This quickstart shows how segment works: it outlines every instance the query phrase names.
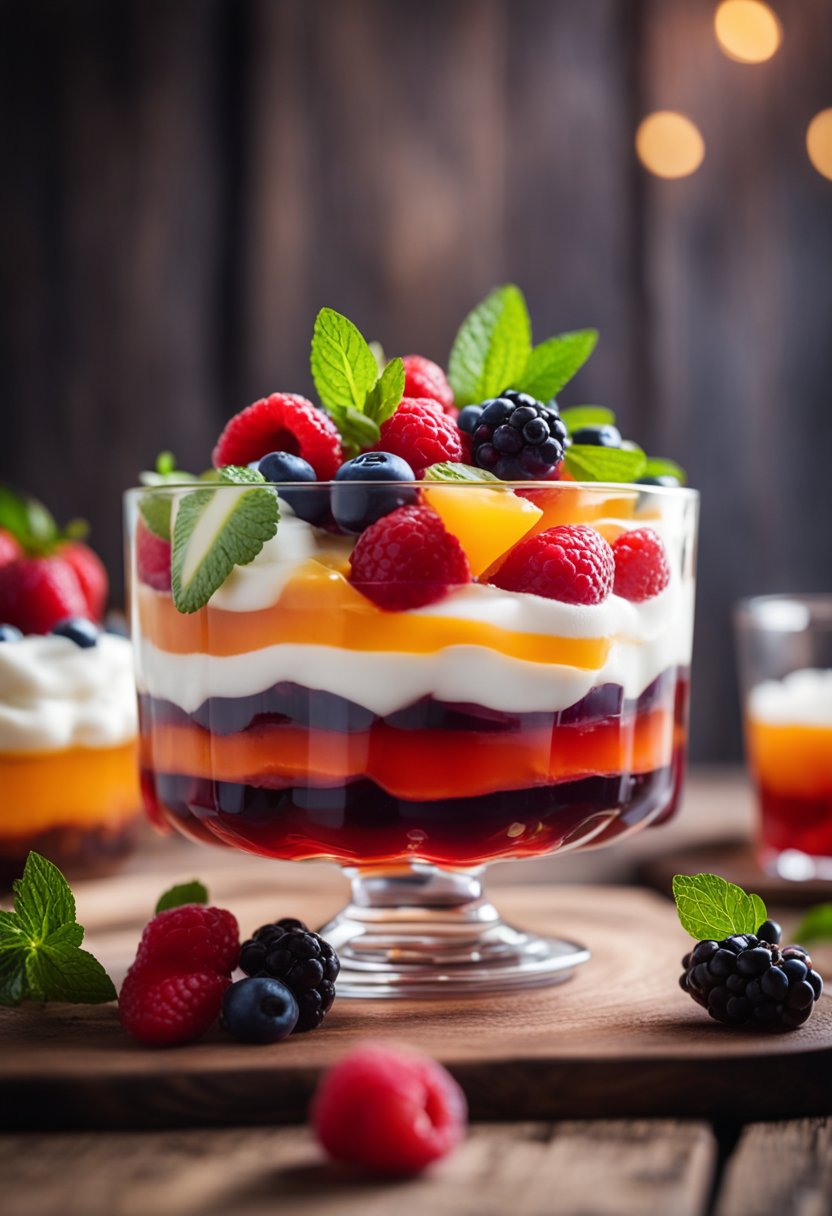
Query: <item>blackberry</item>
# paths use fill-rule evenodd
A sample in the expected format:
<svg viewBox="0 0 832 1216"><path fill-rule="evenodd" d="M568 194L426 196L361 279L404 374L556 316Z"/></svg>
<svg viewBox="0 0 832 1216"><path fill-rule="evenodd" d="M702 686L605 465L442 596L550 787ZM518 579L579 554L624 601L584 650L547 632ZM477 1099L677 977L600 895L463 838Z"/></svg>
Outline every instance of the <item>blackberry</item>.
<svg viewBox="0 0 832 1216"><path fill-rule="evenodd" d="M731 1025L784 1030L795 1029L807 1020L823 988L823 981L806 950L799 946L779 947L781 931L777 922L765 921L754 934L733 935L721 941L706 940L698 942L684 958L680 986L717 1020Z"/></svg>
<svg viewBox="0 0 832 1216"><path fill-rule="evenodd" d="M321 1024L333 1003L335 995L335 982L340 969L339 959L331 945L296 918L284 918L262 926L241 946L240 967L248 976L273 978L280 981L291 991L297 1002L299 1014L293 1033L314 1030Z"/></svg>
<svg viewBox="0 0 832 1216"><path fill-rule="evenodd" d="M506 389L500 396L485 402L472 436L473 459L475 464L504 480L547 479L563 459L567 430L556 409L543 404L528 394Z"/></svg>

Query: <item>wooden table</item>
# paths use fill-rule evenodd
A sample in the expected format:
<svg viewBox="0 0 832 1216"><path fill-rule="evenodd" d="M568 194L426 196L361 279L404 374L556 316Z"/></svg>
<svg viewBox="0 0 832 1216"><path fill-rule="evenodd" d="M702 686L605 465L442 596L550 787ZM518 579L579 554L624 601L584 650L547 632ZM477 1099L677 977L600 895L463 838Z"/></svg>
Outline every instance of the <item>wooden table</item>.
<svg viewBox="0 0 832 1216"><path fill-rule="evenodd" d="M709 1119L607 1119L474 1123L464 1147L416 1182L375 1182L325 1164L307 1129L301 1125L116 1131L13 1132L0 1136L0 1213L4 1216L249 1216L280 1210L282 1216L411 1213L534 1216L551 1213L578 1216L637 1213L646 1216L823 1216L832 1212L832 1120L822 1117L767 1123L723 1118L717 1109ZM692 780L683 815L663 833L646 833L622 849L526 865L525 870L532 881L625 881L667 848L685 847L709 838L728 840L748 830L751 812L748 795L736 775L702 774ZM113 951L119 934L96 938L103 925L112 926L115 902L126 929L142 905L170 880L202 875L220 903L229 855L176 843L148 848L123 878L85 886L79 892L79 914L92 940ZM252 858L253 894L272 878L268 864ZM516 882L524 870L509 865L496 870L493 878ZM786 908L783 918L788 926L797 913Z"/></svg>

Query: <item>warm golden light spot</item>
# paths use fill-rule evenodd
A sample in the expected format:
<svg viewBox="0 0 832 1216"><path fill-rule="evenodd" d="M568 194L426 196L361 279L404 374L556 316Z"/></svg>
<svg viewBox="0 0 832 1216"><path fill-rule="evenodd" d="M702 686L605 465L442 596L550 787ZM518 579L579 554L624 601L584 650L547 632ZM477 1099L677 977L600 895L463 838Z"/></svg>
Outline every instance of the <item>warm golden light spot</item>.
<svg viewBox="0 0 832 1216"><path fill-rule="evenodd" d="M740 63L751 64L761 63L771 58L779 47L782 40L782 29L778 18L768 5L758 0L723 0L716 11L714 22L717 39L724 53L730 58Z"/></svg>
<svg viewBox="0 0 832 1216"><path fill-rule="evenodd" d="M827 108L816 115L811 121L807 130L806 141L808 154L812 164L821 175L832 180L832 108Z"/></svg>
<svg viewBox="0 0 832 1216"><path fill-rule="evenodd" d="M671 111L657 111L643 119L638 128L635 140L637 154L645 167L655 175L666 178L678 178L693 174L702 162L705 154L704 141L696 125L684 115Z"/></svg>

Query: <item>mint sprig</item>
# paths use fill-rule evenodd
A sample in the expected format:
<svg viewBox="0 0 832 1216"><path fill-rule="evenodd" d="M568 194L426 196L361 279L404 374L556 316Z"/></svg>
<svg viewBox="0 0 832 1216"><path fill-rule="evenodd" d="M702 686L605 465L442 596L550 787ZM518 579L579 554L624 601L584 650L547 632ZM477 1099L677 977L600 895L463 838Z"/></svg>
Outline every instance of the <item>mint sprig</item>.
<svg viewBox="0 0 832 1216"><path fill-rule="evenodd" d="M275 535L279 520L278 496L265 485L261 473L248 468L229 466L219 470L219 483L242 487L237 493L208 487L186 492L179 502L173 527L171 566L172 592L175 606L181 613L192 613L203 607L236 566L248 564L258 555L266 541Z"/></svg>
<svg viewBox="0 0 832 1216"><path fill-rule="evenodd" d="M366 414L379 426L392 415L403 397L405 382L405 372L403 360L397 356L385 365L378 379L366 398L364 409Z"/></svg>
<svg viewBox="0 0 832 1216"><path fill-rule="evenodd" d="M598 343L598 331L593 328L556 335L533 348L517 385L519 389L544 402L555 396L574 376L589 358Z"/></svg>
<svg viewBox="0 0 832 1216"><path fill-rule="evenodd" d="M87 535L88 525L84 520L74 519L63 527L59 527L53 515L40 501L31 496L19 494L7 485L0 485L0 528L13 536L27 556L38 557L51 555L67 542L82 540Z"/></svg>
<svg viewBox="0 0 832 1216"><path fill-rule="evenodd" d="M566 450L565 459L566 467L570 474L578 480L606 482L632 482L644 475L647 464L647 458L642 450L634 446L630 448L608 448L587 444L573 444Z"/></svg>
<svg viewBox="0 0 832 1216"><path fill-rule="evenodd" d="M189 882L175 885L163 893L157 902L155 909L155 914L178 907L190 904L207 904L209 897L206 885L195 879Z"/></svg>
<svg viewBox="0 0 832 1216"><path fill-rule="evenodd" d="M169 493L155 494L150 492L141 496L138 503L139 510L146 526L155 536L166 541L171 541L171 522L173 499ZM201 480L194 475L178 468L176 458L172 452L165 450L158 454L154 470L144 471L138 475L142 484L151 487L161 487L191 483Z"/></svg>
<svg viewBox="0 0 832 1216"><path fill-rule="evenodd" d="M570 434L583 427L591 426L615 425L615 415L613 411L606 407L591 405L580 405L566 408L560 410L560 416Z"/></svg>
<svg viewBox="0 0 832 1216"><path fill-rule="evenodd" d="M14 912L0 911L0 1004L16 1005L24 1000L102 1003L116 999L116 991L104 968L90 953L80 948L85 929L76 921L74 895L57 866L35 852L29 852L22 877L13 883Z"/></svg>
<svg viewBox="0 0 832 1216"><path fill-rule="evenodd" d="M509 387L516 387L531 354L531 325L523 293L512 283L495 289L467 315L457 334L449 357L448 376L458 407L481 402Z"/></svg>
<svg viewBox="0 0 832 1216"><path fill-rule="evenodd" d="M765 904L757 894L748 894L740 887L716 875L701 873L693 876L675 875L672 881L672 889L680 921L684 929L697 940L721 940L734 934L755 933L767 917Z"/></svg>

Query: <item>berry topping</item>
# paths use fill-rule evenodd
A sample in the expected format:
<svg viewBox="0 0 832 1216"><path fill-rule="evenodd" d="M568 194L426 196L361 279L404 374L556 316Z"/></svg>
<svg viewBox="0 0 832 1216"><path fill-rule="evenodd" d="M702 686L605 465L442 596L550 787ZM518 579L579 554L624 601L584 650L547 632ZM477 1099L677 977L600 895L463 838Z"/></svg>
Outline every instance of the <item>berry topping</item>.
<svg viewBox="0 0 832 1216"><path fill-rule="evenodd" d="M615 425L594 425L581 427L572 431L571 436L572 442L576 444L618 448L622 447L622 435Z"/></svg>
<svg viewBox="0 0 832 1216"><path fill-rule="evenodd" d="M594 529L585 525L564 525L554 527L522 541L511 550L506 559L490 580L495 585L509 591L527 592L568 603L589 605L601 603L608 597L613 585L614 565L612 550L606 540Z"/></svg>
<svg viewBox="0 0 832 1216"><path fill-rule="evenodd" d="M244 466L274 451L299 455L312 466L318 480L326 481L332 478L342 459L341 441L337 429L329 417L302 396L285 393L275 393L254 403L234 416L225 427L214 449L213 462L215 468L231 465Z"/></svg>
<svg viewBox="0 0 832 1216"><path fill-rule="evenodd" d="M71 617L57 623L51 630L51 634L66 638L82 649L91 648L97 645L100 634L98 626L91 621L83 617Z"/></svg>
<svg viewBox="0 0 832 1216"><path fill-rule="evenodd" d="M435 401L422 398L412 398L404 397L391 416L380 427L380 437L375 449L399 456L408 463L417 478L421 477L425 468L433 464L448 461L461 461L463 453L460 432L455 422L440 412Z"/></svg>
<svg viewBox="0 0 832 1216"><path fill-rule="evenodd" d="M23 551L20 545L13 535L4 529L0 529L0 567L11 561L21 556Z"/></svg>
<svg viewBox="0 0 832 1216"><path fill-rule="evenodd" d="M266 977L255 977L241 980L226 989L222 1004L222 1024L231 1035L243 1042L257 1044L278 1042L288 1037L294 1030L298 1020L299 1012L297 1001L291 991L280 981Z"/></svg>
<svg viewBox="0 0 832 1216"><path fill-rule="evenodd" d="M440 404L444 412L454 417L456 412L453 391L442 368L427 358L417 355L408 355L403 358L405 379L403 396L407 398L424 398L434 400Z"/></svg>
<svg viewBox="0 0 832 1216"><path fill-rule="evenodd" d="M440 1064L428 1057L381 1045L366 1045L351 1050L321 1080L312 1103L311 1119L317 1139L332 1158L388 1175L413 1175L456 1148L464 1137L467 1114L466 1100L460 1086Z"/></svg>
<svg viewBox="0 0 832 1216"><path fill-rule="evenodd" d="M460 429L471 437L479 424L483 409L481 405L467 405L460 412L457 419L457 424Z"/></svg>
<svg viewBox="0 0 832 1216"><path fill-rule="evenodd" d="M350 580L357 589L383 609L398 611L420 607L440 600L453 588L471 582L469 562L458 540L446 530L439 516L428 507L401 507L373 524L359 538L350 558Z"/></svg>
<svg viewBox="0 0 832 1216"><path fill-rule="evenodd" d="M25 633L48 633L56 623L70 617L81 617L88 614L87 602L76 574L72 568L58 556L50 557L22 557L0 566L0 620L17 627Z"/></svg>
<svg viewBox="0 0 832 1216"><path fill-rule="evenodd" d="M238 926L235 917L225 909L195 904L186 904L160 912L146 925L138 949L134 967L162 970L212 970L228 976L238 964L240 951Z"/></svg>
<svg viewBox="0 0 832 1216"><path fill-rule="evenodd" d="M130 968L119 995L119 1015L122 1026L139 1041L150 1046L171 1046L190 1042L202 1036L213 1024L219 1015L224 994L230 983L230 978L213 971L190 971L172 972L161 977Z"/></svg>
<svg viewBox="0 0 832 1216"><path fill-rule="evenodd" d="M563 458L567 429L557 413L526 393L507 390L498 397L484 403L477 427L473 432L473 459L475 464L504 480L548 479L556 476Z"/></svg>
<svg viewBox="0 0 832 1216"><path fill-rule="evenodd" d="M154 534L145 524L143 520L139 519L136 531L136 559L137 575L140 581L159 591L171 591L171 542Z"/></svg>
<svg viewBox="0 0 832 1216"><path fill-rule="evenodd" d="M103 619L109 589L108 577L104 566L97 554L85 544L78 542L71 542L62 546L59 550L60 557L70 565L75 572L86 600L90 618L100 624Z"/></svg>
<svg viewBox="0 0 832 1216"><path fill-rule="evenodd" d="M286 452L270 452L257 463L258 470L268 483L313 483L317 481L315 470L309 462L299 456ZM298 491L282 488L279 496L287 502L296 516L301 519L313 524L319 524L325 520L329 511L329 496L326 490L315 490L307 489Z"/></svg>
<svg viewBox="0 0 832 1216"><path fill-rule="evenodd" d="M800 947L779 948L780 926L769 919L760 925L756 934L733 935L720 941L708 940L699 941L683 961L684 970L679 985L716 1020L732 1025L755 1028L787 1030L796 1028L808 1019L823 987L822 977L813 969L811 960Z"/></svg>
<svg viewBox="0 0 832 1216"><path fill-rule="evenodd" d="M316 1029L321 1024L333 1003L335 995L335 984L340 968L338 956L329 943L307 928L302 922L288 918L260 927L250 940L243 943L240 953L240 967L250 976L279 980L292 994L297 1002L298 1012L294 1032L303 1032Z"/></svg>
<svg viewBox="0 0 832 1216"><path fill-rule="evenodd" d="M386 490L370 486L345 484L351 482L414 482L414 474L409 464L399 456L383 451L369 451L344 464L336 473L331 495L331 507L333 516L341 531L358 534L378 519L399 507L414 504L418 501L418 490L400 486Z"/></svg>
<svg viewBox="0 0 832 1216"><path fill-rule="evenodd" d="M634 602L642 602L657 595L666 588L670 579L670 568L662 539L651 528L641 528L624 533L616 539L612 547L615 565L614 594Z"/></svg>

